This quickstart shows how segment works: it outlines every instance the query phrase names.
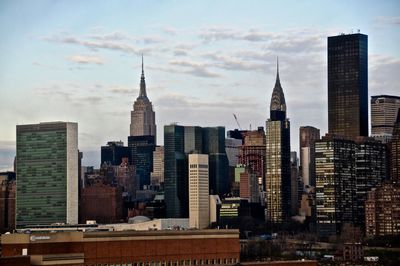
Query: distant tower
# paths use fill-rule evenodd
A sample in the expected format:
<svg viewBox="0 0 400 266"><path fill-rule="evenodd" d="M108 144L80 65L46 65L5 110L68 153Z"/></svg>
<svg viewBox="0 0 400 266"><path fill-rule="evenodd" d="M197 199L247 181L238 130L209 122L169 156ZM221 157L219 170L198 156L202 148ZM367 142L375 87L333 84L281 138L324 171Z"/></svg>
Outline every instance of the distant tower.
<svg viewBox="0 0 400 266"><path fill-rule="evenodd" d="M378 95L376 96L371 96L371 136L376 139L381 140L385 143L389 142L392 136L394 125L396 121L398 109L400 108L400 96L382 95Z"/></svg>
<svg viewBox="0 0 400 266"><path fill-rule="evenodd" d="M300 156L301 176L303 180L304 187L310 185L315 187L315 152L314 145L316 140L319 140L320 136L320 130L314 127L310 126L301 126L299 131L300 147Z"/></svg>
<svg viewBox="0 0 400 266"><path fill-rule="evenodd" d="M145 80L143 62L143 54L142 57L142 69L139 95L134 103L131 113L130 136L154 136L156 143L156 131L155 116L155 112L153 111L152 104L147 97Z"/></svg>
<svg viewBox="0 0 400 266"><path fill-rule="evenodd" d="M368 136L368 36L358 33L328 37L328 117L329 133L346 137Z"/></svg>
<svg viewBox="0 0 400 266"><path fill-rule="evenodd" d="M267 197L266 207L267 221L274 223L281 223L288 219L290 215L291 189L291 174L290 151L290 123L286 116L286 105L283 90L280 83L279 72L279 66L277 62L277 73L275 86L273 90L270 108L270 118L266 123L266 163L265 180Z"/></svg>
<svg viewBox="0 0 400 266"><path fill-rule="evenodd" d="M203 229L208 227L210 223L210 219L209 217L210 213L209 208L209 178L208 171L209 167L208 162L208 154L188 154L189 172L189 224L191 228Z"/></svg>

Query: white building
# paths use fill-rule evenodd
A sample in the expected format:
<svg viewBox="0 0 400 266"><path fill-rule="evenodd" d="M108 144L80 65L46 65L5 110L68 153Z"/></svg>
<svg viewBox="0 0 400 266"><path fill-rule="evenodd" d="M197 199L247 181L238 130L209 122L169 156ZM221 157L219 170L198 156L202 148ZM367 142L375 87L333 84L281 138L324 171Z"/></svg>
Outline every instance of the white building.
<svg viewBox="0 0 400 266"><path fill-rule="evenodd" d="M202 154L189 154L189 224L191 228L203 229L208 227L210 223L209 210L209 172L208 155Z"/></svg>

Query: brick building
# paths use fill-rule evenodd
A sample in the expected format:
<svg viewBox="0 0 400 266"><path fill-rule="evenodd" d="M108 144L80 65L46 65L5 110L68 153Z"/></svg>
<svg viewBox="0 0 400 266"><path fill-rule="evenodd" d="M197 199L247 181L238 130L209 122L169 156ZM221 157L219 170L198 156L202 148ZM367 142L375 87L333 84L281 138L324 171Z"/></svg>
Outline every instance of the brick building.
<svg viewBox="0 0 400 266"><path fill-rule="evenodd" d="M105 184L102 182L97 182L92 185L87 187L82 190L81 203L81 210L82 224L87 220L95 220L99 223L114 223L119 222L123 218L122 201L122 188L118 186L113 186Z"/></svg>
<svg viewBox="0 0 400 266"><path fill-rule="evenodd" d="M3 257L19 256L25 254L30 257L30 262L36 265L65 265L69 264L80 265L183 265L233 265L239 262L240 251L239 236L239 230L187 230L185 231L149 231L139 232L135 231L115 232L70 232L3 235L1 239Z"/></svg>

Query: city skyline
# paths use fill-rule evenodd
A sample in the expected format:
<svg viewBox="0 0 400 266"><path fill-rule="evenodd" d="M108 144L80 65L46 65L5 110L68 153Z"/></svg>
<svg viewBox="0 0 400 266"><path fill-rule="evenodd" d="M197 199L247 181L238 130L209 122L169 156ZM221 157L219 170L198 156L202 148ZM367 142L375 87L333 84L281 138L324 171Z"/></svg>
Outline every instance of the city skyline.
<svg viewBox="0 0 400 266"><path fill-rule="evenodd" d="M399 2L388 1L378 5L371 1L337 2L332 6L315 1L274 3L253 2L249 4L220 2L184 3L152 3L133 2L105 3L87 2L80 5L69 2L38 1L33 4L27 1L5 1L0 4L0 30L8 36L1 44L0 103L2 107L0 114L0 170L12 168L15 151L15 125L48 121L70 121L79 123L79 149L84 152L83 164L99 167L101 146L112 140L122 140L126 145L132 104L139 93L142 52L145 60L147 91L156 113L157 135L162 136L163 125L178 121L180 125L225 126L226 130L237 128L232 112L237 115L243 129L262 127L269 114L269 100L274 82L276 56L280 57L280 74L285 83L285 94L292 129L291 136L292 150L298 150L298 131L300 126L313 126L321 129L321 136L327 132L327 37L358 30L369 36L369 96L398 93L400 79L396 73L400 66L400 52L396 45L400 40ZM311 7L318 11L303 15L298 12ZM198 12L207 14L197 21L192 18Z"/></svg>

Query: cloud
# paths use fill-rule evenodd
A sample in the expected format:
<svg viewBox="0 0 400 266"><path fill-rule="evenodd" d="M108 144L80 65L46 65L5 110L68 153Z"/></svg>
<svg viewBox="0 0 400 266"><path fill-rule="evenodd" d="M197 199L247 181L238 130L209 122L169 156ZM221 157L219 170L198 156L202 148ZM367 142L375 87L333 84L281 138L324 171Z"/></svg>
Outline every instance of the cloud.
<svg viewBox="0 0 400 266"><path fill-rule="evenodd" d="M137 94L137 90L135 90L129 87L123 86L113 86L109 88L109 91L113 93L122 94L126 94L133 95Z"/></svg>
<svg viewBox="0 0 400 266"><path fill-rule="evenodd" d="M175 28L169 27L167 27L163 29L164 32L171 35L176 35L178 32L179 31Z"/></svg>
<svg viewBox="0 0 400 266"><path fill-rule="evenodd" d="M400 16L378 16L380 17L376 17L374 20L376 23L383 24L391 25L400 26Z"/></svg>
<svg viewBox="0 0 400 266"><path fill-rule="evenodd" d="M199 77L209 78L213 78L220 77L220 75L216 73L209 70L210 66L209 64L195 62L193 61L170 61L170 64L173 65L182 67L189 70L181 72L193 75Z"/></svg>
<svg viewBox="0 0 400 266"><path fill-rule="evenodd" d="M398 90L400 86L400 78L398 74L398 69L400 69L400 59L396 57L379 55L377 54L369 55L369 85L370 95L386 94L393 95L399 95Z"/></svg>
<svg viewBox="0 0 400 266"><path fill-rule="evenodd" d="M242 40L252 42L262 42L277 36L277 34L271 32L256 30L258 29L251 29L246 31L229 28L221 27L211 27L209 28L203 29L200 31L199 38L204 40L206 42L226 40Z"/></svg>
<svg viewBox="0 0 400 266"><path fill-rule="evenodd" d="M217 52L213 53L209 53L202 55L206 58L209 58L216 62L213 66L227 70L239 70L243 71L254 70L263 70L263 72L266 68L266 64L258 63L252 63L248 61L242 60L236 57L232 56L225 55L224 56L222 52Z"/></svg>
<svg viewBox="0 0 400 266"><path fill-rule="evenodd" d="M178 49L174 50L174 55L177 56L187 56L188 54L186 50L181 49Z"/></svg>
<svg viewBox="0 0 400 266"><path fill-rule="evenodd" d="M120 32L112 32L114 33L102 34L103 35L99 34L92 35L88 36L93 39L105 41L118 41L122 40L131 39L127 34Z"/></svg>
<svg viewBox="0 0 400 266"><path fill-rule="evenodd" d="M68 57L68 60L75 63L82 64L92 64L103 65L104 63L103 59L100 58L100 57L84 55L75 55Z"/></svg>
<svg viewBox="0 0 400 266"><path fill-rule="evenodd" d="M96 51L100 49L111 50L118 51L131 54L137 54L137 55L150 52L150 48L143 48L143 49L135 47L129 44L113 40L89 40L79 39L73 36L66 36L68 37L53 35L55 36L49 36L41 37L41 39L46 41L59 43L72 44L86 47L93 51Z"/></svg>

